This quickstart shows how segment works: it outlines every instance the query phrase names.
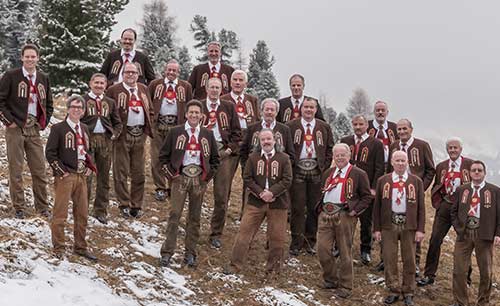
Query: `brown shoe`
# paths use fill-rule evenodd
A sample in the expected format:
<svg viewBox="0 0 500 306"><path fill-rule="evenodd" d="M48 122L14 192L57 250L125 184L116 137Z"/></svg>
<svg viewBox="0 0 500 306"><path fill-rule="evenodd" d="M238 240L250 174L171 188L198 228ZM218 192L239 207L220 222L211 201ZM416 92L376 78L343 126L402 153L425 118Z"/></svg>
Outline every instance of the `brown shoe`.
<svg viewBox="0 0 500 306"><path fill-rule="evenodd" d="M91 253L87 250L75 250L74 253L75 254L79 256L83 257L91 261L96 262L97 262L97 257Z"/></svg>
<svg viewBox="0 0 500 306"><path fill-rule="evenodd" d="M352 294L351 290L350 290L343 288L339 288L334 291L334 295L340 298L345 299L350 298Z"/></svg>

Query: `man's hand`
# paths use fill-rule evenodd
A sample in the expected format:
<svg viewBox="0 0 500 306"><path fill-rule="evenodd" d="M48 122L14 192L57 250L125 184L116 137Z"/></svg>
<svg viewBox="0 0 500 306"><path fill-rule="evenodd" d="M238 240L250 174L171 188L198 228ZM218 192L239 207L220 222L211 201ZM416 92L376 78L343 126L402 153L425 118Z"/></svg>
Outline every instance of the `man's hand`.
<svg viewBox="0 0 500 306"><path fill-rule="evenodd" d="M92 170L90 168L86 168L84 175L85 176L87 177L91 175L92 174Z"/></svg>
<svg viewBox="0 0 500 306"><path fill-rule="evenodd" d="M500 236L495 236L494 239L494 244L495 246L500 247Z"/></svg>
<svg viewBox="0 0 500 306"><path fill-rule="evenodd" d="M375 189L370 189L370 191L373 197L374 195L375 197L376 193Z"/></svg>
<svg viewBox="0 0 500 306"><path fill-rule="evenodd" d="M62 176L60 178L62 179L68 176L69 176L69 172L64 172Z"/></svg>
<svg viewBox="0 0 500 306"><path fill-rule="evenodd" d="M381 241L381 232L379 231L375 231L373 234L373 238L377 241Z"/></svg>
<svg viewBox="0 0 500 306"><path fill-rule="evenodd" d="M355 210L353 210L349 212L349 216L354 217L358 214L357 213Z"/></svg>
<svg viewBox="0 0 500 306"><path fill-rule="evenodd" d="M18 126L14 123L16 122L14 122L7 127L9 128L14 128Z"/></svg>
<svg viewBox="0 0 500 306"><path fill-rule="evenodd" d="M421 242L424 238L425 237L424 233L423 233L419 231L417 231L415 236L415 240L417 243Z"/></svg>
<svg viewBox="0 0 500 306"><path fill-rule="evenodd" d="M273 193L266 189L267 190L262 191L259 196L263 201L268 202L268 203L273 201L274 196Z"/></svg>

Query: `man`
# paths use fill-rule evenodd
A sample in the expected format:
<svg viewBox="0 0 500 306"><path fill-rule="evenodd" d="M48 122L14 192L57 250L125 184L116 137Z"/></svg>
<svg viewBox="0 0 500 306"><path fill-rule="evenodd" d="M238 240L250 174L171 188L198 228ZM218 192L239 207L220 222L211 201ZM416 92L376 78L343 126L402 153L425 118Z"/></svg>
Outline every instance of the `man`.
<svg viewBox="0 0 500 306"><path fill-rule="evenodd" d="M409 172L419 177L423 182L424 191L428 189L434 178L435 173L435 169L432 152L429 144L422 140L412 137L413 128L412 123L407 119L402 119L397 122L397 130L399 139L390 146L390 154L396 150L400 150L407 153L408 156ZM416 273L419 274L419 266L421 254L421 244L417 242L416 251ZM393 170L390 165L387 170L391 171Z"/></svg>
<svg viewBox="0 0 500 306"><path fill-rule="evenodd" d="M175 60L171 60L165 66L164 77L151 82L148 88L150 96L152 100L155 116L153 120L153 132L154 136L150 146L151 166L151 170L155 188L155 192L154 196L157 201L165 201L170 193L170 188L167 187L167 182L164 175L162 175L158 156L169 129L177 125L184 124L185 120L185 104L192 99L192 89L190 84L186 81L179 79L180 67L179 63Z"/></svg>
<svg viewBox="0 0 500 306"><path fill-rule="evenodd" d="M470 175L469 170L472 163L471 159L462 156L462 141L458 138L451 138L446 141L446 148L449 158L436 166L436 176L432 190L432 204L436 211L425 265L424 278L418 281L417 286L424 286L433 284L438 267L442 242L452 225L450 212L455 199L455 192L459 186L470 182Z"/></svg>
<svg viewBox="0 0 500 306"><path fill-rule="evenodd" d="M171 207L167 230L166 239L162 246L160 264L162 266L168 266L175 249L179 222L187 196L189 195L189 210L187 222L185 242L185 254L184 261L188 267L196 266L196 250L199 236L202 200L208 184L216 172L219 162L216 142L212 132L198 124L202 117L203 104L196 100L190 100L186 106L186 123L172 128L168 132L166 139L160 151L160 164L164 173L172 183Z"/></svg>
<svg viewBox="0 0 500 306"><path fill-rule="evenodd" d="M107 219L109 200L109 182L113 142L120 134L123 128L119 114L114 100L103 95L106 88L106 76L101 73L94 73L89 81L90 92L83 97L86 102L86 107L81 122L85 124L89 128L90 134L90 140L88 153L92 156L97 168L97 181L92 215L101 223L107 224ZM87 180L88 196L89 202L91 198L92 176L88 176Z"/></svg>
<svg viewBox="0 0 500 306"><path fill-rule="evenodd" d="M500 188L485 181L486 167L482 161L473 161L470 167L471 182L457 188L454 204L451 209L451 215L452 223L457 235L454 252L453 287L454 306L465 306L469 305L467 284L466 286L467 271L471 264L471 256L474 251L479 269L479 285L476 305L490 305L490 298L492 286L493 250L493 245L500 247L500 202Z"/></svg>
<svg viewBox="0 0 500 306"><path fill-rule="evenodd" d="M277 116L277 120L282 123L286 123L301 116L301 107L304 101L308 97L304 95L305 80L303 76L299 74L293 74L289 80L290 90L292 95L291 96L279 99L279 112ZM317 110L315 118L325 121L322 113L321 108L318 103Z"/></svg>
<svg viewBox="0 0 500 306"><path fill-rule="evenodd" d="M52 126L47 143L45 151L46 158L54 172L55 200L52 218L50 224L53 247L56 257L63 258L65 250L65 235L64 230L68 212L68 206L70 199L73 204L74 232L74 253L90 260L97 261L96 257L88 251L86 240L86 231L88 215L88 204L86 179L95 169L90 156L87 152L89 148L89 132L87 126L79 121L86 103L81 96L74 95L67 99L68 114L66 120Z"/></svg>
<svg viewBox="0 0 500 306"><path fill-rule="evenodd" d="M231 265L237 271L241 270L245 262L250 244L265 218L267 219L268 252L266 268L267 273L274 272L279 273L283 263L284 247L287 224L287 211L290 201L288 190L292 180L292 170L291 163L286 153L276 151L275 146L274 132L270 129L265 128L259 134L259 141L262 147L261 151L256 151L250 154L244 170L244 183L250 191L248 202L245 208L239 231L235 239L231 257Z"/></svg>
<svg viewBox="0 0 500 306"><path fill-rule="evenodd" d="M387 120L387 118L389 111L387 103L383 101L377 101L374 106L374 114L375 120L369 120L368 125L368 134L378 139L383 143L384 147L384 153L385 173L387 173L387 168L390 161L389 158L389 149L392 143L399 139L397 132L397 127L396 123Z"/></svg>
<svg viewBox="0 0 500 306"><path fill-rule="evenodd" d="M231 102L225 101L220 99L222 84L221 80L217 78L210 78L207 83L207 98L204 104L204 115L203 122L204 126L213 132L216 140L220 158L220 165L214 178L214 208L211 220L211 228L210 241L211 245L217 249L221 247L221 243L220 238L223 231L233 176L238 165L239 155L239 144L241 140L241 130L235 109Z"/></svg>
<svg viewBox="0 0 500 306"><path fill-rule="evenodd" d="M154 113L147 87L137 81L139 73L136 64L128 63L124 65L123 74L123 82L114 85L107 90L106 95L115 100L121 120L123 124L123 130L115 142L113 154L113 165L114 183L116 195L121 213L124 218L134 217L139 218L142 214L141 210L144 197L144 187L145 181L144 166L145 162L144 151L146 136L152 137L152 120ZM130 192L128 188L128 179L130 176Z"/></svg>
<svg viewBox="0 0 500 306"><path fill-rule="evenodd" d="M362 115L357 115L352 118L351 122L354 131L354 135L348 136L341 139L341 143L345 143L349 146L351 154L350 159L350 163L358 167L367 173L370 184L371 195L375 195L375 190L377 181L384 173L384 148L382 142L367 134L368 124L367 119ZM360 250L362 263L366 265L371 262L372 234L372 203L369 203L365 211L359 215L361 225L360 236L361 243Z"/></svg>
<svg viewBox="0 0 500 306"><path fill-rule="evenodd" d="M189 83L191 84L193 91L193 98L203 101L207 96L207 85L209 79L214 78L220 79L221 83L221 94L226 94L231 92L230 78L234 70L232 67L221 62L221 46L219 42L213 41L208 44L207 48L208 58L208 63L195 66L189 77Z"/></svg>
<svg viewBox="0 0 500 306"><path fill-rule="evenodd" d="M47 197L47 180L42 140L40 136L40 131L45 129L50 120L53 110L53 103L49 80L47 75L36 68L39 60L39 50L35 45L29 44L23 47L21 51L22 67L8 71L3 76L0 81L0 119L6 127L5 138L7 149L7 156L9 172L9 185L10 197L15 213L16 218L23 219L26 214L26 207L22 174L25 154L32 180L34 203L36 210L41 216L46 217L50 215Z"/></svg>
<svg viewBox="0 0 500 306"><path fill-rule="evenodd" d="M289 253L294 256L298 256L301 249L305 249L307 253L311 254L315 253L314 247L316 242L317 222L317 215L315 211L315 206L320 199L321 181L321 173L330 166L332 159L333 138L332 131L329 125L323 121L315 118L318 108L317 100L312 98L306 97L301 108L301 117L293 120L287 123L292 135L295 154L295 163L292 187L291 190L292 201L290 225L292 237Z"/></svg>
<svg viewBox="0 0 500 306"><path fill-rule="evenodd" d="M108 82L108 87L115 83L119 83L123 81L123 72L125 64L130 63L134 63L138 69L138 82L146 85L150 82L155 79L155 73L152 65L147 55L135 49L135 43L137 38L137 34L135 30L127 27L121 34L120 45L121 43L121 49L110 52L106 58L100 70L100 72L107 76Z"/></svg>
<svg viewBox="0 0 500 306"><path fill-rule="evenodd" d="M405 306L415 305L413 298L415 287L415 274L416 270L415 257L415 243L420 241L424 238L425 218L424 189L421 179L417 176L408 172L408 158L405 152L398 150L392 153L391 164L394 171L381 177L377 183L373 212L374 238L378 241L383 240L382 250L385 267L384 271L386 285L391 292L384 301L385 304L394 304L403 294ZM403 277L402 288L399 285L398 262L398 243L400 247L403 266Z"/></svg>
<svg viewBox="0 0 500 306"><path fill-rule="evenodd" d="M348 159L352 156L349 147L346 143L335 144L333 151L333 158L335 162L335 167L330 168L323 174L322 183L322 199L318 204L317 210L319 215L317 238L318 244L318 255L323 273L324 286L328 289L336 289L335 295L341 298L351 297L353 286L352 240L356 222L356 217L363 213L371 204L373 197L370 191L370 183L366 172L357 167L350 164ZM332 249L334 242L340 251L340 263L335 259L332 253Z"/></svg>

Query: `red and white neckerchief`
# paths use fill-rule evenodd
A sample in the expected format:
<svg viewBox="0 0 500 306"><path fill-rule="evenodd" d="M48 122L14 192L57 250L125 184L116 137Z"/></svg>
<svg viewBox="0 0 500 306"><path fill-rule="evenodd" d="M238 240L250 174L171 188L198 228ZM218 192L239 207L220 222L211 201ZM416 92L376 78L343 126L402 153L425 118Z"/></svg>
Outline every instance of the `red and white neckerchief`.
<svg viewBox="0 0 500 306"><path fill-rule="evenodd" d="M337 173L335 174L336 169L333 169L330 175L327 179L323 188L323 190L325 193L329 192L335 188L340 184L342 184L342 188L340 192L340 201L344 204L346 200L345 195L345 190L343 187L349 175L350 171L353 167L349 165L343 178L341 177L342 173L342 169L338 169Z"/></svg>
<svg viewBox="0 0 500 306"><path fill-rule="evenodd" d="M191 130L191 134L190 139L188 145L188 152L192 158L193 158L200 155L201 150L201 146L197 139L195 135L196 128L191 127L190 132Z"/></svg>
<svg viewBox="0 0 500 306"><path fill-rule="evenodd" d="M312 158L314 150L313 139L313 135L311 129L311 124L309 123L307 123L306 127L306 132L304 135L304 139L303 139L306 146L306 150L307 158Z"/></svg>
<svg viewBox="0 0 500 306"><path fill-rule="evenodd" d="M245 119L248 117L246 112L246 108L245 105L242 100L242 97L239 95L237 99L236 106L236 110L237 114L240 119Z"/></svg>
<svg viewBox="0 0 500 306"><path fill-rule="evenodd" d="M217 103L210 103L210 107L208 119L208 124L207 122L206 128L210 129L210 130L215 126L217 122L216 113Z"/></svg>
<svg viewBox="0 0 500 306"><path fill-rule="evenodd" d="M39 96L38 95L38 92L34 82L33 81L33 74L29 74L28 76L30 88L29 103L35 103L35 97Z"/></svg>
<svg viewBox="0 0 500 306"><path fill-rule="evenodd" d="M402 201L405 191L405 187L406 185L404 179L403 181L403 176L400 175L399 177L399 181L397 182L393 182L392 188L395 189L397 189L397 195L395 201L397 205L401 205Z"/></svg>
<svg viewBox="0 0 500 306"><path fill-rule="evenodd" d="M165 99L168 104L175 104L177 95L176 96L176 92L173 87L172 82L173 81L169 81L167 89L165 90L163 98Z"/></svg>
<svg viewBox="0 0 500 306"><path fill-rule="evenodd" d="M477 215L479 206L480 200L479 190L480 186L473 186L474 192L470 202L470 208L468 214L469 216L473 216L474 217Z"/></svg>
<svg viewBox="0 0 500 306"><path fill-rule="evenodd" d="M300 104L298 99L296 99L294 104L293 113L293 118L295 119L300 117Z"/></svg>
<svg viewBox="0 0 500 306"><path fill-rule="evenodd" d="M75 127L76 140L77 148L79 151L79 155L82 156L86 156L85 146L85 142L80 132L79 124L76 124Z"/></svg>
<svg viewBox="0 0 500 306"><path fill-rule="evenodd" d="M130 97L128 105L129 107L133 112L138 113L140 112L140 107L143 107L142 101L138 98L135 92L135 88L130 88Z"/></svg>
<svg viewBox="0 0 500 306"><path fill-rule="evenodd" d="M356 157L353 159L358 160L358 156L361 142L362 142L362 137L360 136L356 136L355 147L355 153L354 157Z"/></svg>
<svg viewBox="0 0 500 306"><path fill-rule="evenodd" d="M449 169L445 176L444 181L444 186L447 194L450 195L454 192L455 186L455 180L458 178L461 182L461 173L457 167L456 163L452 160L451 166L451 170ZM460 182L457 184L460 185Z"/></svg>
<svg viewBox="0 0 500 306"><path fill-rule="evenodd" d="M210 78L220 78L220 75L215 66L212 66L210 74Z"/></svg>

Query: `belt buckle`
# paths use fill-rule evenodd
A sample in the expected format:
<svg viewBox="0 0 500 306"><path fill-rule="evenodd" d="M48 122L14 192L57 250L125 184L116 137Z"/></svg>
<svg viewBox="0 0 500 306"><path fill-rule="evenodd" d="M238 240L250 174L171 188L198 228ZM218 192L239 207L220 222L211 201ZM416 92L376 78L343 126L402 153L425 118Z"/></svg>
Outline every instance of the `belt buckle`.
<svg viewBox="0 0 500 306"><path fill-rule="evenodd" d="M466 227L469 229L475 229L479 228L480 224L479 223L479 218L475 217L469 216L466 221Z"/></svg>
<svg viewBox="0 0 500 306"><path fill-rule="evenodd" d="M406 222L406 215L402 214L397 214L393 213L392 216L392 222L396 225L404 225Z"/></svg>
<svg viewBox="0 0 500 306"><path fill-rule="evenodd" d="M322 206L322 211L327 214L329 215L333 215L339 213L344 208L343 205L343 204L338 203L324 202Z"/></svg>
<svg viewBox="0 0 500 306"><path fill-rule="evenodd" d="M139 125L134 125L136 126L127 126L127 130L130 135L137 137L141 136L143 133L143 126Z"/></svg>
<svg viewBox="0 0 500 306"><path fill-rule="evenodd" d="M193 178L191 177L196 177L200 175L202 173L202 169L200 166L196 165L187 165L189 166L185 166L182 170L182 173L187 176Z"/></svg>
<svg viewBox="0 0 500 306"><path fill-rule="evenodd" d="M303 160L299 160L298 165L299 168L303 170L308 171L314 170L317 166L317 161L314 159L301 159Z"/></svg>

